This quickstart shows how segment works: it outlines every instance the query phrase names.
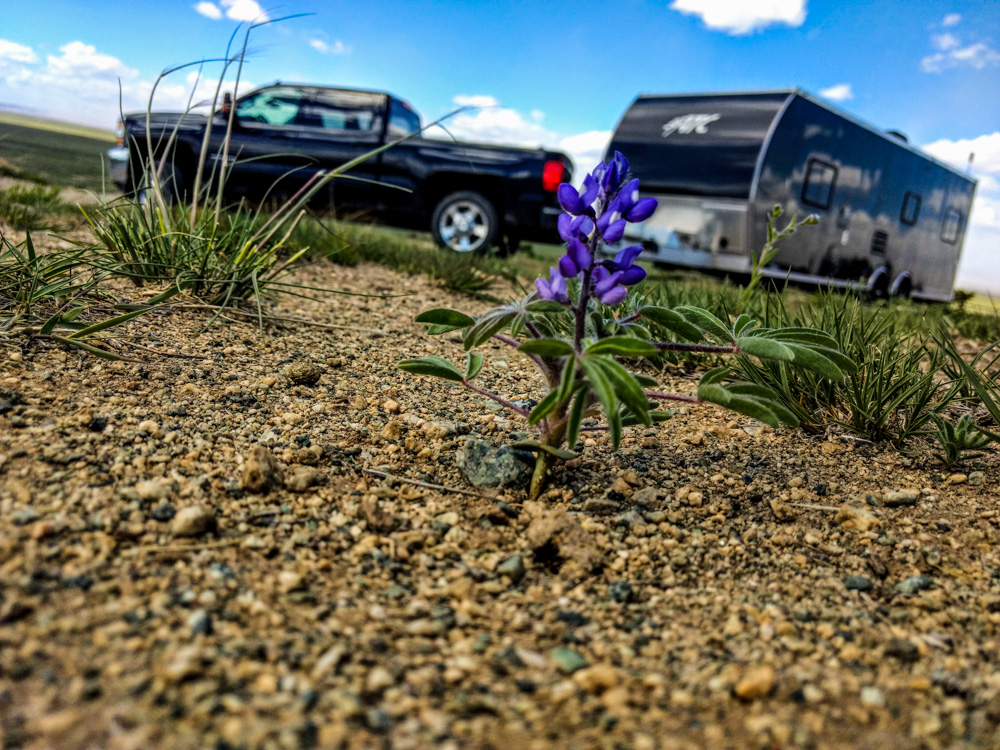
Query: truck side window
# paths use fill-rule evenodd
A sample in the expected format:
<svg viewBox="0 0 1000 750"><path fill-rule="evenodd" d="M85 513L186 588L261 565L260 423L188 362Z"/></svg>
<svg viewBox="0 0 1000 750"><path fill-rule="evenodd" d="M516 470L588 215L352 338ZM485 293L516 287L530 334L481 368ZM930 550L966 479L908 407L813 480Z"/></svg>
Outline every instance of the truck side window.
<svg viewBox="0 0 1000 750"><path fill-rule="evenodd" d="M397 100L392 100L390 105L388 129L388 135L391 137L404 137L420 130L421 129L420 118L416 113Z"/></svg>
<svg viewBox="0 0 1000 750"><path fill-rule="evenodd" d="M958 238L960 232L962 221L962 214L958 211L954 209L948 209L945 213L942 226L941 240L946 243L951 244L955 244Z"/></svg>
<svg viewBox="0 0 1000 750"><path fill-rule="evenodd" d="M374 114L371 110L346 107L339 107L331 103L322 101L314 101L308 103L302 110L295 124L310 127L316 127L332 131L371 131L374 119Z"/></svg>
<svg viewBox="0 0 1000 750"><path fill-rule="evenodd" d="M240 101L237 106L236 117L243 122L254 122L274 126L281 126L291 124L296 118L299 112L302 98L302 93L289 89L269 89L254 93Z"/></svg>
<svg viewBox="0 0 1000 750"><path fill-rule="evenodd" d="M834 165L817 158L812 158L808 163L802 191L802 199L805 204L823 209L828 209L831 203L838 170Z"/></svg>
<svg viewBox="0 0 1000 750"><path fill-rule="evenodd" d="M921 204L921 197L917 194L911 191L906 191L903 204L901 211L900 220L905 224L911 226L916 225Z"/></svg>

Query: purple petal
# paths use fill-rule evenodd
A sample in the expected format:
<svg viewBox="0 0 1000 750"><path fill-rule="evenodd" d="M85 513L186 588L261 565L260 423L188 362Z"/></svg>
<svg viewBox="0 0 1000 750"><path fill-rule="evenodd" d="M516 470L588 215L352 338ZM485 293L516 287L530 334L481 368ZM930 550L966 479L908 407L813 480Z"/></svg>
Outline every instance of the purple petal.
<svg viewBox="0 0 1000 750"><path fill-rule="evenodd" d="M629 286L636 284L643 280L646 276L646 272L641 266L631 266L621 271L620 283Z"/></svg>
<svg viewBox="0 0 1000 750"><path fill-rule="evenodd" d="M576 215L583 213L585 205L576 189L567 183L561 183L557 192L557 197L560 204L564 210L571 214Z"/></svg>
<svg viewBox="0 0 1000 750"><path fill-rule="evenodd" d="M619 271L632 265L637 257L642 252L643 248L638 245L633 245L623 249L617 253L614 259L614 265Z"/></svg>
<svg viewBox="0 0 1000 750"><path fill-rule="evenodd" d="M622 209L623 213L636 204L639 199L639 179L633 179L624 186L619 193L619 199L622 204Z"/></svg>
<svg viewBox="0 0 1000 750"><path fill-rule="evenodd" d="M592 283L597 284L609 277L610 273L604 265L597 265L592 273Z"/></svg>
<svg viewBox="0 0 1000 750"><path fill-rule="evenodd" d="M557 221L557 228L560 236L564 241L568 241L573 235L572 230L572 226L574 222L574 217L567 213L559 214Z"/></svg>
<svg viewBox="0 0 1000 750"><path fill-rule="evenodd" d="M603 294L599 294L599 297L602 303L609 306L615 306L621 303L627 295L627 289L623 286L616 286Z"/></svg>
<svg viewBox="0 0 1000 750"><path fill-rule="evenodd" d="M549 282L541 278L535 279L535 286L538 293L541 298L547 300L552 300L553 296Z"/></svg>
<svg viewBox="0 0 1000 750"><path fill-rule="evenodd" d="M551 289L556 300L560 302L568 302L567 288L566 279L559 275L554 267L550 269L551 283Z"/></svg>
<svg viewBox="0 0 1000 750"><path fill-rule="evenodd" d="M602 234L604 241L609 244L613 244L621 240L627 223L625 219L620 219L608 226L608 227Z"/></svg>
<svg viewBox="0 0 1000 750"><path fill-rule="evenodd" d="M585 210L591 208L598 195L599 189L599 185L592 175L587 175L584 179L582 189L578 196L584 210L575 212L579 214L586 211L589 215L590 212Z"/></svg>
<svg viewBox="0 0 1000 750"><path fill-rule="evenodd" d="M576 277L579 273L579 269L569 254L563 256L559 259L558 266L560 274L565 278L569 278ZM571 240L572 243L575 240Z"/></svg>
<svg viewBox="0 0 1000 750"><path fill-rule="evenodd" d="M575 236L580 237L588 237L594 231L595 225L594 221L589 217L584 215L574 218L572 225L572 231Z"/></svg>
<svg viewBox="0 0 1000 750"><path fill-rule="evenodd" d="M628 160L621 152L616 151L614 157L614 162L617 168L619 180L623 179L628 172L630 167Z"/></svg>
<svg viewBox="0 0 1000 750"><path fill-rule="evenodd" d="M579 270L586 270L591 266L592 260L591 256L586 246L578 239L573 238L569 241L567 255ZM575 277L575 273L570 275Z"/></svg>
<svg viewBox="0 0 1000 750"><path fill-rule="evenodd" d="M631 222L639 222L643 221L651 216L658 204L657 200L653 198L642 198L635 203L625 214L625 218Z"/></svg>
<svg viewBox="0 0 1000 750"><path fill-rule="evenodd" d="M594 289L595 293L599 296L601 296L618 284L622 274L621 272L616 272L611 274L607 277L595 284Z"/></svg>

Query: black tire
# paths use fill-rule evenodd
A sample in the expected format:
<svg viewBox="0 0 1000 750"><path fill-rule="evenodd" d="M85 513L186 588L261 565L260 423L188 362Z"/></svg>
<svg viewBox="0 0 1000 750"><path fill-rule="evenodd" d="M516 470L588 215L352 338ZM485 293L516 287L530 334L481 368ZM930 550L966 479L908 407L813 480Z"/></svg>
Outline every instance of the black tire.
<svg viewBox="0 0 1000 750"><path fill-rule="evenodd" d="M173 205L183 202L186 188L184 176L180 169L173 162L168 162L163 165L159 180L159 185L166 205ZM148 203L152 195L153 167L147 172L145 183L138 192L140 203Z"/></svg>
<svg viewBox="0 0 1000 750"><path fill-rule="evenodd" d="M437 204L432 216L430 229L436 243L442 248L464 253L485 253L497 243L500 232L499 219L495 208L489 200L479 193L472 191L458 191L448 195Z"/></svg>
<svg viewBox="0 0 1000 750"><path fill-rule="evenodd" d="M912 292L912 281L909 273L903 273L894 282L891 289L892 296L901 299L910 299Z"/></svg>
<svg viewBox="0 0 1000 750"><path fill-rule="evenodd" d="M885 268L881 267L874 272L869 279L867 287L867 296L872 300L883 300L888 298L890 281L889 275Z"/></svg>

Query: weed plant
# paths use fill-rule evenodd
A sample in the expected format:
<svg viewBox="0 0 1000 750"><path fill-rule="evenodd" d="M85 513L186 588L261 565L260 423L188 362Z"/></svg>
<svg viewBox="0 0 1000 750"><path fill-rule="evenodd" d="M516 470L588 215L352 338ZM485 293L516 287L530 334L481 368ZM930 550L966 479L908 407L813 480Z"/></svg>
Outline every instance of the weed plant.
<svg viewBox="0 0 1000 750"><path fill-rule="evenodd" d="M72 211L71 207L59 198L59 187L36 184L16 184L0 191L0 218L16 229L33 230L50 227L56 220Z"/></svg>

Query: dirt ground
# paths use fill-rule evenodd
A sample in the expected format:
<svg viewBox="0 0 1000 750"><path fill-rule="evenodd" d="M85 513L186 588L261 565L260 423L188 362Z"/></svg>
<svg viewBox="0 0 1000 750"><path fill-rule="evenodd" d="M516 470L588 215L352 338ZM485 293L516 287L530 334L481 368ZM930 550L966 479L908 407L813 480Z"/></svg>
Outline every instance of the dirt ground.
<svg viewBox="0 0 1000 750"><path fill-rule="evenodd" d="M6 339L0 352L0 736L3 748L693 748L1000 748L1000 576L997 452L946 472L920 444L913 456L830 433L773 430L710 406L685 408L657 429L631 428L616 455L597 432L580 457L555 471L545 497L532 504L518 488L475 488L461 475L455 457L472 438L503 446L528 427L460 386L400 373L397 360L433 353L463 362L460 342L426 336L411 319L428 306L486 307L456 299L426 281L374 267L325 267L303 273L302 281L386 297L327 295L316 301L287 298L270 311L291 321L267 324L263 339L254 319L225 320L205 331L206 310L172 308L137 318L123 331L122 351L142 362L108 362L40 340ZM490 345L481 384L513 398L539 398L535 374L513 351ZM665 387L690 394L697 376L679 371L665 378Z"/></svg>

